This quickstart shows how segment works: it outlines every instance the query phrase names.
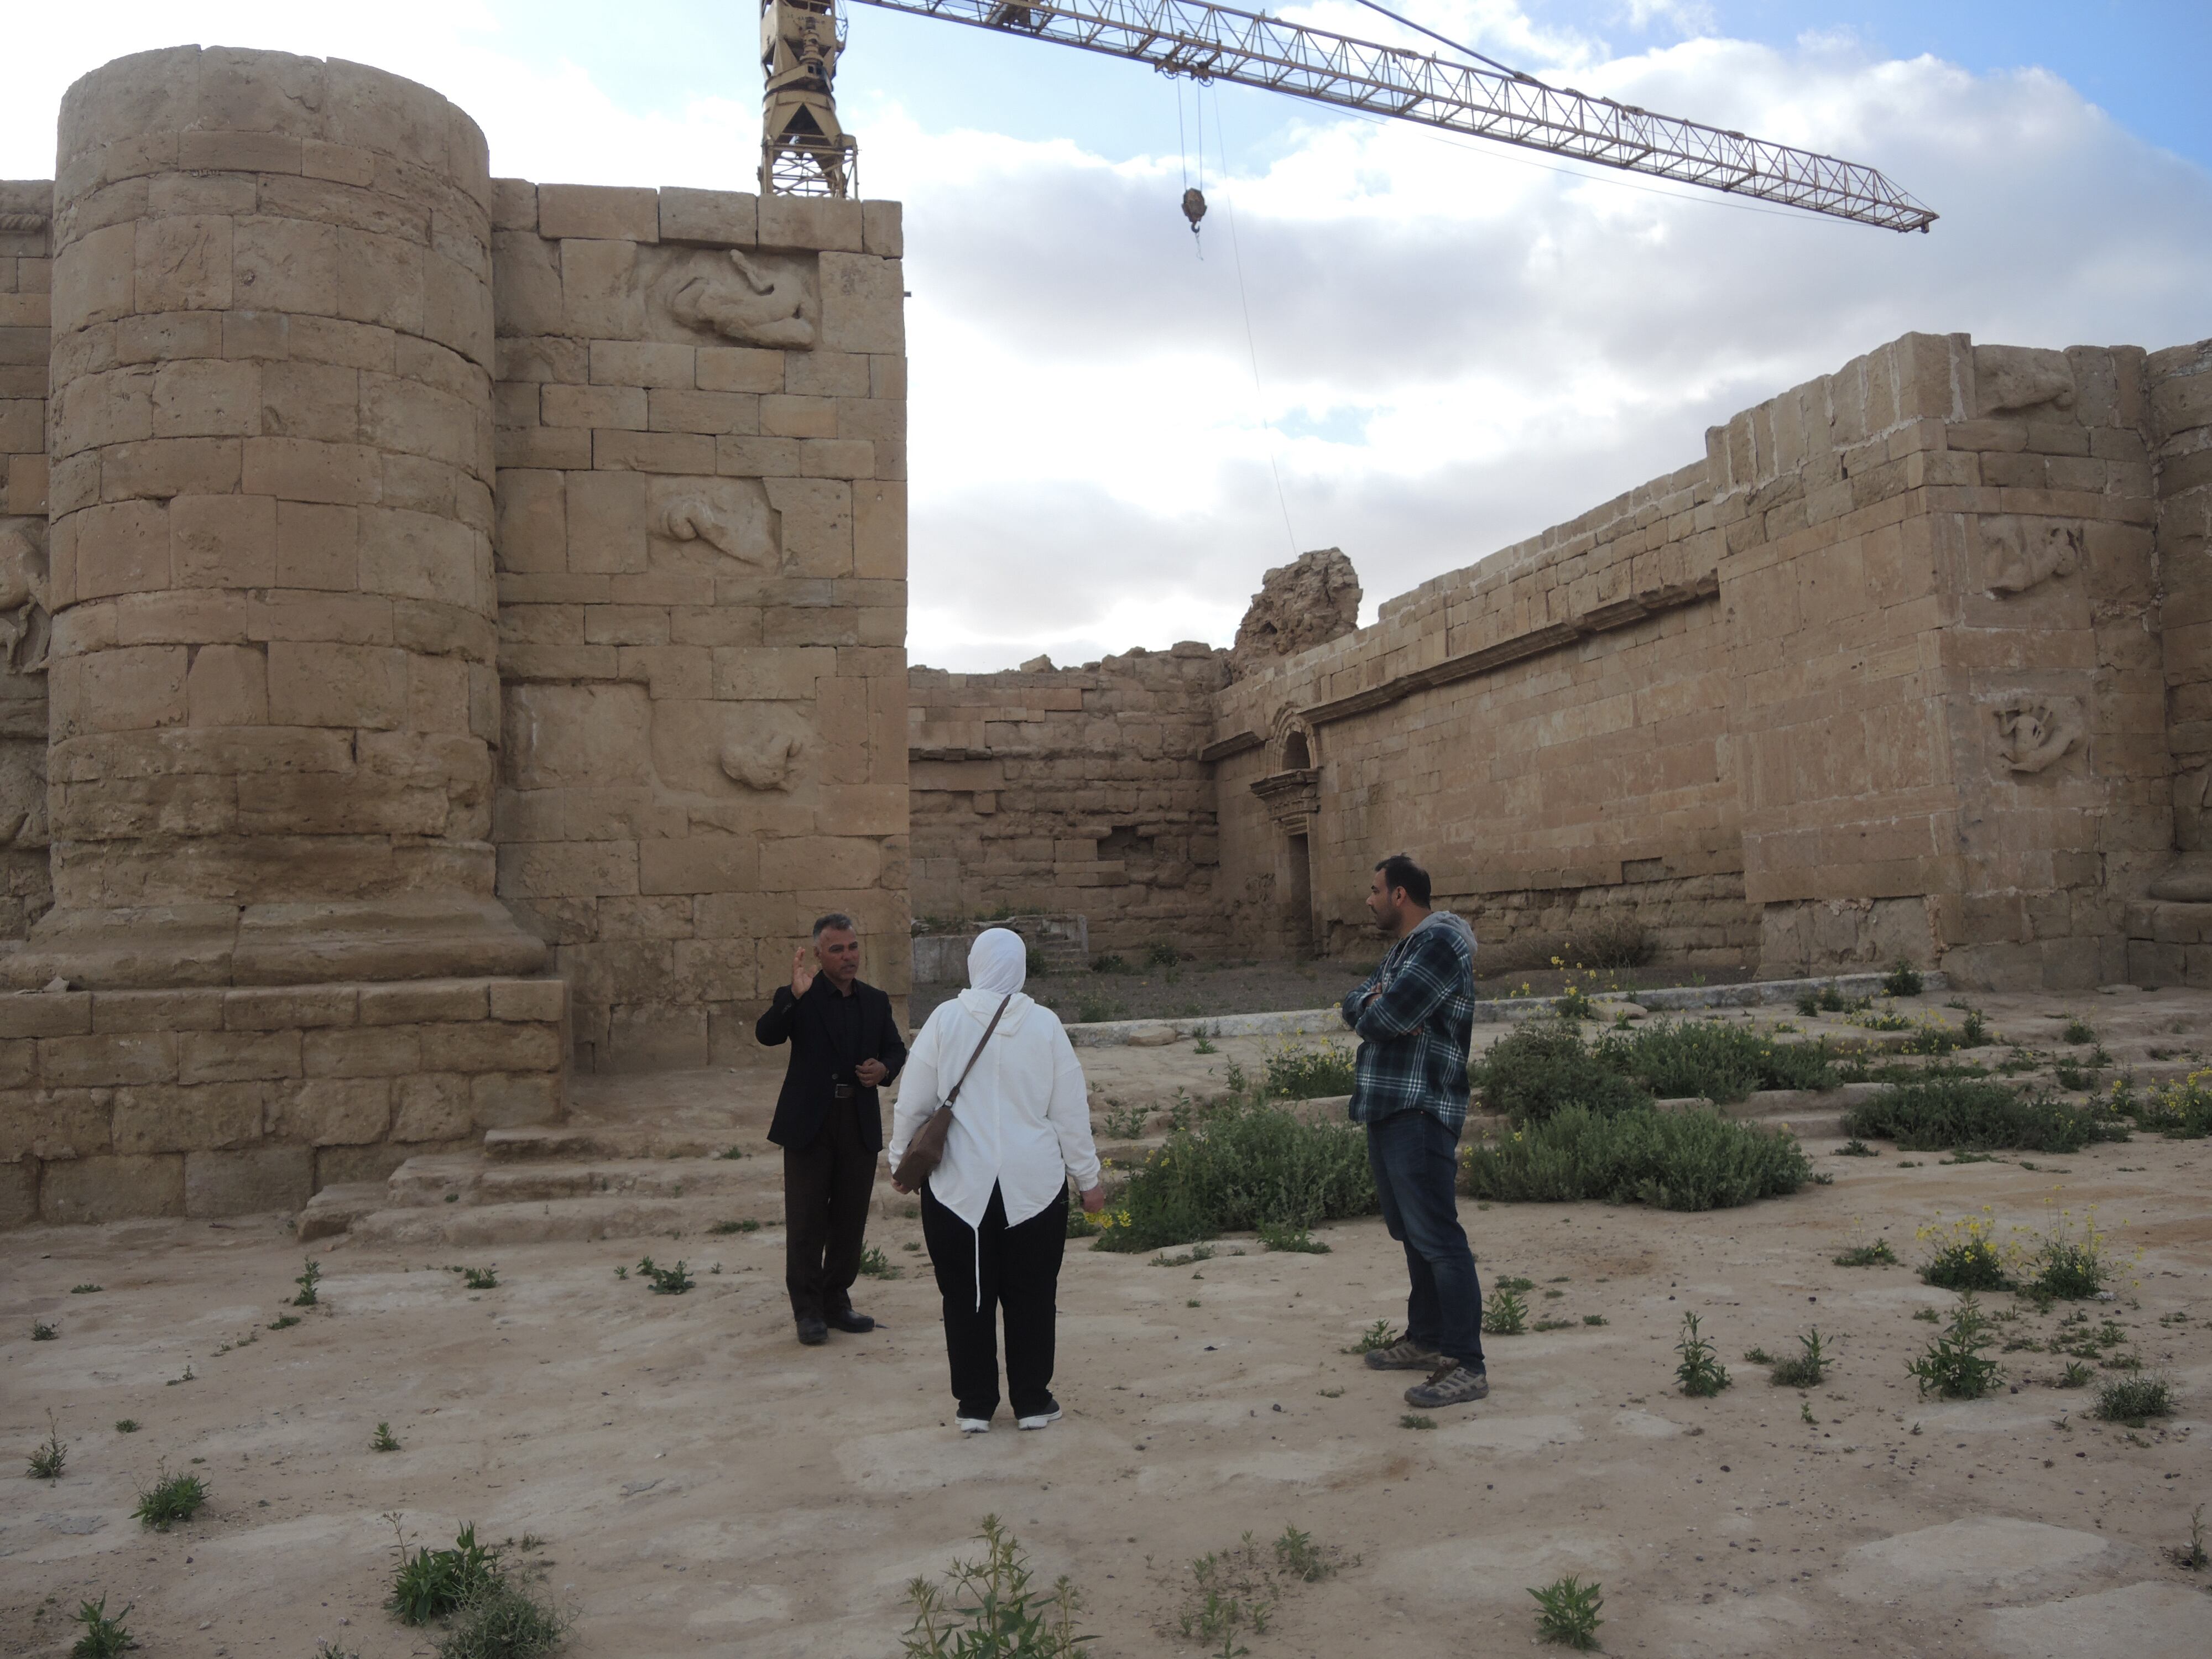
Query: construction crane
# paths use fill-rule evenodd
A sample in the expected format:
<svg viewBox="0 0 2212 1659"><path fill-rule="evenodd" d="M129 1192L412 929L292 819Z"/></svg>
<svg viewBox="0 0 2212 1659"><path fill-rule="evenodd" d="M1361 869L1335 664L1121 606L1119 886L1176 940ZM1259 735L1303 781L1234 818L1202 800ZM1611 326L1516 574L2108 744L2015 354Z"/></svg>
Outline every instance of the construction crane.
<svg viewBox="0 0 2212 1659"><path fill-rule="evenodd" d="M1893 230L1926 232L1938 216L1872 167L1552 86L1455 46L1475 64L1447 61L1406 48L1365 41L1201 0L859 0L859 3L1022 35L1143 63L1166 75L1249 86ZM806 13L814 38L831 44L817 58L819 89L811 119L829 138L777 126L793 107L771 67L761 184L767 191L842 196L852 176L853 139L836 130L831 88L839 33L831 0L763 0L763 66L785 48L782 20ZM1431 32L1363 0L1407 27Z"/></svg>

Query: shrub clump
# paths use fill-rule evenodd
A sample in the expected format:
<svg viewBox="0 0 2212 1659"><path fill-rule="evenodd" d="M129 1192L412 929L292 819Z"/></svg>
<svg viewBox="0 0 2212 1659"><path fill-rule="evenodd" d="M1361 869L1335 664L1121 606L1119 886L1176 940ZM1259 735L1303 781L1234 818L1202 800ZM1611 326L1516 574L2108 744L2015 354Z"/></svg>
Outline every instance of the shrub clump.
<svg viewBox="0 0 2212 1659"><path fill-rule="evenodd" d="M1469 1070L1486 1110L1504 1115L1516 1125L1541 1122L1562 1110L1575 1107L1604 1116L1635 1110L1650 1103L1649 1091L1595 1054L1571 1024L1556 1019L1534 1019L1523 1022L1496 1042Z"/></svg>
<svg viewBox="0 0 2212 1659"><path fill-rule="evenodd" d="M1364 1129L1353 1123L1307 1123L1284 1108L1253 1101L1223 1105L1172 1133L1164 1146L1149 1152L1101 1219L1105 1228L1095 1248L1117 1251L1139 1251L1212 1237L1231 1231L1309 1229L1318 1222L1376 1212L1379 1204L1367 1158Z"/></svg>
<svg viewBox="0 0 2212 1659"><path fill-rule="evenodd" d="M2024 1097L2002 1083L1957 1077L1942 1077L1889 1087L1846 1115L1842 1126L1846 1134L1890 1139L1903 1151L2017 1149L2035 1152L2072 1152L2095 1142L2127 1139L2127 1124L2087 1112L2045 1094Z"/></svg>
<svg viewBox="0 0 2212 1659"><path fill-rule="evenodd" d="M2091 1414L2098 1419L2139 1426L2146 1419L2170 1415L2173 1408L2171 1386L2166 1379L2154 1374L2140 1372L2110 1377L2100 1385Z"/></svg>
<svg viewBox="0 0 2212 1659"><path fill-rule="evenodd" d="M1332 1038L1324 1040L1317 1048L1294 1042L1283 1042L1266 1054L1264 1093L1267 1098L1309 1099L1347 1095L1352 1091L1354 1073L1354 1053L1351 1048Z"/></svg>
<svg viewBox="0 0 2212 1659"><path fill-rule="evenodd" d="M1963 1297L1947 1328L1934 1339L1926 1352L1906 1365L1923 1398L1932 1392L1945 1399L1978 1399L1990 1393L1996 1385L2002 1367L1984 1352L1996 1344L1988 1320L1971 1293Z"/></svg>
<svg viewBox="0 0 2212 1659"><path fill-rule="evenodd" d="M1741 1100L1757 1089L1832 1089L1838 1080L1825 1042L1787 1044L1748 1026L1719 1019L1659 1021L1635 1030L1609 1031L1596 1043L1596 1056L1608 1069L1635 1079L1660 1097L1702 1097L1721 1104Z"/></svg>
<svg viewBox="0 0 2212 1659"><path fill-rule="evenodd" d="M1663 1113L1648 1110L1607 1115L1573 1107L1494 1142L1468 1147L1463 1154L1462 1190L1478 1199L1504 1201L1571 1201L1594 1199L1682 1211L1708 1211L1792 1194L1812 1179L1813 1170L1794 1135L1723 1118L1711 1109Z"/></svg>

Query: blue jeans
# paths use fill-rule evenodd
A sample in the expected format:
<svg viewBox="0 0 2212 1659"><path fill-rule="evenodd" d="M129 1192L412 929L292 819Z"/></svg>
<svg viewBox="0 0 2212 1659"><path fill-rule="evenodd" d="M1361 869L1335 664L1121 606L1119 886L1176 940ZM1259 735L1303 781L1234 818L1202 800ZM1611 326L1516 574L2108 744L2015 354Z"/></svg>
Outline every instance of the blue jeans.
<svg viewBox="0 0 2212 1659"><path fill-rule="evenodd" d="M1486 1368L1480 1339L1481 1295L1474 1257L1456 1212L1457 1135L1425 1109L1407 1109L1368 1124L1368 1153L1388 1232L1405 1249L1411 1279L1406 1336L1409 1341L1446 1355L1475 1371Z"/></svg>

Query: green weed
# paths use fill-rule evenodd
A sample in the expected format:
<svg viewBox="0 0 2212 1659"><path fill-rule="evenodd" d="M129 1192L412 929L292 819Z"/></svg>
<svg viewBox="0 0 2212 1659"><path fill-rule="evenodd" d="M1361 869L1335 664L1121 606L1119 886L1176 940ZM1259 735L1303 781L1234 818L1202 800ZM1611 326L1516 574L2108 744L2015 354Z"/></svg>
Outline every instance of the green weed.
<svg viewBox="0 0 2212 1659"><path fill-rule="evenodd" d="M1580 1108L1604 1116L1633 1110L1649 1103L1649 1091L1601 1062L1572 1025L1557 1020L1533 1019L1517 1024L1469 1066L1471 1081L1487 1111L1504 1115L1517 1126L1542 1122L1565 1109Z"/></svg>
<svg viewBox="0 0 2212 1659"><path fill-rule="evenodd" d="M1539 1605L1537 1625L1540 1640L1585 1651L1598 1647L1596 1632L1603 1621L1598 1615L1604 1603L1600 1583L1585 1583L1571 1574L1543 1588L1528 1590Z"/></svg>
<svg viewBox="0 0 2212 1659"><path fill-rule="evenodd" d="M127 1418L116 1420L114 1426L117 1432L125 1434L137 1432L141 1425L136 1419Z"/></svg>
<svg viewBox="0 0 2212 1659"><path fill-rule="evenodd" d="M371 1443L373 1450L380 1453L396 1451L402 1449L401 1443L392 1433L388 1422L380 1421L377 1425Z"/></svg>
<svg viewBox="0 0 2212 1659"><path fill-rule="evenodd" d="M1994 1389L2002 1367L1984 1352L1995 1344L1989 1322L1971 1292L1963 1297L1947 1328L1935 1338L1926 1352L1906 1365L1923 1398L1931 1392L1942 1398L1970 1400L1981 1398Z"/></svg>
<svg viewBox="0 0 2212 1659"><path fill-rule="evenodd" d="M1314 1237L1308 1228L1263 1223L1257 1231L1259 1242L1268 1250L1291 1253L1318 1254L1330 1253L1332 1247L1327 1243Z"/></svg>
<svg viewBox="0 0 2212 1659"><path fill-rule="evenodd" d="M1079 1659L1084 1644L1093 1638L1078 1634L1077 1618L1084 1605L1079 1591L1065 1574L1048 1591L1039 1587L1017 1541L994 1515L985 1516L980 1538L987 1548L981 1559L953 1562L946 1586L917 1576L907 1585L907 1598L915 1615L902 1638L903 1659L986 1659L986 1656L1004 1656L1006 1659Z"/></svg>
<svg viewBox="0 0 2212 1659"><path fill-rule="evenodd" d="M1838 1150L1838 1156L1861 1158L1879 1157L1878 1152L1859 1139L1853 1138L1847 1140L1844 1146Z"/></svg>
<svg viewBox="0 0 2212 1659"><path fill-rule="evenodd" d="M1914 996L1921 994L1924 982L1923 976L1909 961L1900 957L1881 981L1881 988L1884 994L1893 997Z"/></svg>
<svg viewBox="0 0 2212 1659"><path fill-rule="evenodd" d="M209 1491L199 1476L191 1474L168 1475L164 1467L153 1486L141 1489L133 1515L145 1528L165 1532L174 1523L191 1521L209 1499Z"/></svg>
<svg viewBox="0 0 2212 1659"><path fill-rule="evenodd" d="M2098 1419L2138 1427L2148 1419L2170 1415L2173 1408L2172 1387L2166 1379L2155 1374L2139 1372L2109 1378L2100 1384L2090 1413Z"/></svg>
<svg viewBox="0 0 2212 1659"><path fill-rule="evenodd" d="M863 1251L859 1270L863 1276L892 1280L902 1276L902 1269L890 1262L878 1246L870 1245Z"/></svg>
<svg viewBox="0 0 2212 1659"><path fill-rule="evenodd" d="M1528 1306L1519 1293L1510 1289L1500 1288L1492 1295L1483 1310L1480 1327L1485 1334L1507 1335L1522 1334L1526 1328Z"/></svg>
<svg viewBox="0 0 2212 1659"><path fill-rule="evenodd" d="M88 1282L76 1285L71 1287L70 1293L74 1295L79 1295L101 1292L104 1289L102 1285Z"/></svg>
<svg viewBox="0 0 2212 1659"><path fill-rule="evenodd" d="M1607 1325L1608 1322L1606 1316L1599 1315L1584 1315L1582 1320L1583 1325L1589 1327L1601 1327Z"/></svg>
<svg viewBox="0 0 2212 1659"><path fill-rule="evenodd" d="M1411 1413L1405 1413L1401 1415L1400 1426L1403 1429L1419 1431L1433 1431L1437 1426L1435 1420L1430 1417Z"/></svg>
<svg viewBox="0 0 2212 1659"><path fill-rule="evenodd" d="M1693 1397L1712 1397L1730 1385L1732 1380L1717 1358L1716 1344L1700 1335L1698 1315L1686 1312L1676 1351L1681 1357L1675 1373L1683 1394Z"/></svg>
<svg viewBox="0 0 2212 1659"><path fill-rule="evenodd" d="M1099 1127L1106 1139L1121 1140L1137 1139L1143 1136L1150 1115L1147 1109L1140 1106L1131 1105L1109 1109L1100 1115Z"/></svg>
<svg viewBox="0 0 2212 1659"><path fill-rule="evenodd" d="M685 1262L679 1261L672 1267L658 1267L649 1255L641 1259L637 1267L640 1276L649 1280L652 1293L664 1295L678 1295L684 1293L695 1286L696 1281L687 1270Z"/></svg>
<svg viewBox="0 0 2212 1659"><path fill-rule="evenodd" d="M283 1314L269 1324L268 1328L279 1331L296 1326L303 1322L298 1316Z"/></svg>
<svg viewBox="0 0 2212 1659"><path fill-rule="evenodd" d="M461 1528L452 1548L435 1550L424 1547L410 1553L402 1533L398 1546L399 1559L386 1607L405 1625L421 1626L453 1614L489 1588L499 1577L495 1547L478 1543L473 1522ZM400 1531L398 1516L391 1516L396 1534Z"/></svg>
<svg viewBox="0 0 2212 1659"><path fill-rule="evenodd" d="M754 1232L759 1230L762 1224L757 1218L747 1218L715 1223L708 1229L709 1235L722 1236Z"/></svg>
<svg viewBox="0 0 2212 1659"><path fill-rule="evenodd" d="M1334 1039L1324 1039L1318 1048L1286 1042L1269 1050L1265 1056L1264 1093L1268 1099L1308 1099L1348 1095L1353 1085L1354 1056L1352 1048Z"/></svg>
<svg viewBox="0 0 2212 1659"><path fill-rule="evenodd" d="M96 1601L82 1601L73 1620L84 1628L69 1651L71 1659L114 1659L138 1645L124 1623L132 1607L131 1603L111 1618L106 1612L106 1596Z"/></svg>
<svg viewBox="0 0 2212 1659"><path fill-rule="evenodd" d="M1754 1091L1770 1089L1824 1089L1835 1086L1835 1071L1825 1042L1789 1044L1748 1025L1715 1019L1657 1020L1632 1030L1610 1030L1597 1041L1595 1054L1607 1068L1635 1079L1660 1097L1701 1097L1719 1103L1740 1101Z"/></svg>
<svg viewBox="0 0 2212 1659"><path fill-rule="evenodd" d="M1816 1327L1800 1337L1801 1353L1773 1363L1770 1371L1770 1382L1776 1386L1808 1389L1820 1386L1826 1379L1829 1359Z"/></svg>
<svg viewBox="0 0 2212 1659"><path fill-rule="evenodd" d="M439 1659L534 1659L556 1649L566 1637L569 1622L559 1611L504 1572L496 1572L453 1613L450 1629L434 1646Z"/></svg>
<svg viewBox="0 0 2212 1659"><path fill-rule="evenodd" d="M34 1341L47 1341L58 1340L59 1334L58 1327L34 1318L31 1331L31 1340Z"/></svg>
<svg viewBox="0 0 2212 1659"><path fill-rule="evenodd" d="M293 1299L292 1305L304 1307L317 1305L321 1273L319 1261L313 1258L306 1258L304 1272L293 1281L301 1288Z"/></svg>
<svg viewBox="0 0 2212 1659"><path fill-rule="evenodd" d="M2190 1571L2199 1571L2212 1564L2212 1553L2208 1553L2203 1504L2198 1504L2192 1512L2191 1519L2190 1540L2187 1546L2171 1552L2176 1564Z"/></svg>
<svg viewBox="0 0 2212 1659"><path fill-rule="evenodd" d="M491 1267L478 1268L456 1266L447 1270L462 1274L465 1288L478 1291L497 1288L499 1282L495 1269Z"/></svg>
<svg viewBox="0 0 2212 1659"><path fill-rule="evenodd" d="M2068 1361L2054 1386L2063 1389L2077 1389L2087 1386L2095 1378L2095 1372L2092 1366L2078 1359Z"/></svg>
<svg viewBox="0 0 2212 1659"><path fill-rule="evenodd" d="M1887 1239L1876 1239L1869 1243L1849 1246L1832 1258L1834 1265L1848 1267L1899 1265L1899 1259Z"/></svg>
<svg viewBox="0 0 2212 1659"><path fill-rule="evenodd" d="M55 1415L49 1410L49 1434L46 1441L36 1447L28 1456L27 1478L46 1480L50 1483L58 1481L63 1473L69 1445L59 1439Z"/></svg>
<svg viewBox="0 0 2212 1659"><path fill-rule="evenodd" d="M2093 1045L2099 1040L2094 1028L2076 1016L2069 1016L2062 1035L2062 1040L2069 1046Z"/></svg>
<svg viewBox="0 0 2212 1659"><path fill-rule="evenodd" d="M1344 1350L1347 1353L1360 1354L1393 1346L1401 1339L1402 1334L1388 1319L1378 1319L1361 1334L1353 1346Z"/></svg>

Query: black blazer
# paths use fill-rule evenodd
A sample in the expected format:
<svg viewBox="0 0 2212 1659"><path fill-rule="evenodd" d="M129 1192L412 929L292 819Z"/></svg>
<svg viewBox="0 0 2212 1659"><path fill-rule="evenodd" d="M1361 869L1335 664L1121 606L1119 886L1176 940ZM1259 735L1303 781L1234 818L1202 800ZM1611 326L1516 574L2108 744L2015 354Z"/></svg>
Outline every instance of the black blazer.
<svg viewBox="0 0 2212 1659"><path fill-rule="evenodd" d="M819 1133L833 1098L833 1086L854 1081L840 1072L839 1046L831 1020L836 1015L831 1005L841 995L825 974L818 974L804 998L795 997L787 983L778 987L769 1007L757 1022L756 1037L765 1047L790 1042L792 1050L769 1137L772 1143L796 1151L809 1146ZM886 993L855 980L852 994L860 1002L859 1060L877 1059L885 1066L890 1078L896 1078L908 1055ZM883 1142L878 1089L860 1086L856 1101L860 1135L870 1152L880 1151Z"/></svg>

